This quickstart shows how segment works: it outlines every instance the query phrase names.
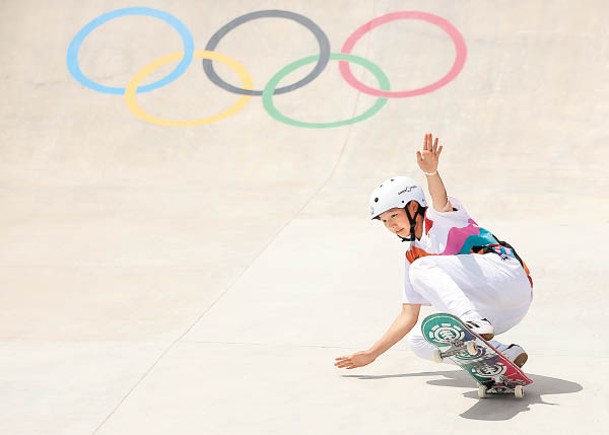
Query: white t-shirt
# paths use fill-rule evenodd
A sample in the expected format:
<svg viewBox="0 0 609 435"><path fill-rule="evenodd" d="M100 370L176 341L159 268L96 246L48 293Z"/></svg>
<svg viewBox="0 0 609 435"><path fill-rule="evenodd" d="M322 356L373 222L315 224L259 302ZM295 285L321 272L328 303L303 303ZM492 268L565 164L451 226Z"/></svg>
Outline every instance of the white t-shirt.
<svg viewBox="0 0 609 435"><path fill-rule="evenodd" d="M423 233L420 240L412 241L406 255L406 266L404 288L402 303L407 304L415 304L430 305L430 303L413 289L409 277L409 267L412 262L421 257L431 255L447 255L470 254L472 246L482 246L498 242L488 230L478 226L457 199L449 197L453 210L449 212L438 212L431 207L426 210L423 225Z"/></svg>

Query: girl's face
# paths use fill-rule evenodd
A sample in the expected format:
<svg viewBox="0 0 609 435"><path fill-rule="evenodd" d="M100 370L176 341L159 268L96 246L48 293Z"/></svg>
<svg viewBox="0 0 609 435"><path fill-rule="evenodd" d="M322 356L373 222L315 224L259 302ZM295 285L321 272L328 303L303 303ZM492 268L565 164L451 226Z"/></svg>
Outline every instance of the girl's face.
<svg viewBox="0 0 609 435"><path fill-rule="evenodd" d="M401 208L394 208L383 213L378 217L387 229L393 233L405 238L410 236L410 223L407 216L405 209Z"/></svg>

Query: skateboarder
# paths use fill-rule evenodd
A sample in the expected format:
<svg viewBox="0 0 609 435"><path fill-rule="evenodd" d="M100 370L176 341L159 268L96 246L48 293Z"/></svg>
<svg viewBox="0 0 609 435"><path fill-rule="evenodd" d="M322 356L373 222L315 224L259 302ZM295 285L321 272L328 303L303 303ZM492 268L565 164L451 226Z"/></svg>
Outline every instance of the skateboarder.
<svg viewBox="0 0 609 435"><path fill-rule="evenodd" d="M374 345L367 350L336 358L336 367L351 369L367 365L411 332L409 338L413 351L422 358L433 360L436 348L424 339L420 330L412 330L417 322L421 305L432 305L437 311L453 314L465 321L470 328L487 340L520 367L525 363L528 357L523 348L517 344L506 345L491 339L497 334L503 333L518 324L528 311L532 298L532 281L527 267L510 245L501 241L484 228L479 227L456 198L448 196L438 170L439 159L443 148L431 134L425 134L423 150L417 151L417 163L425 175L431 200L431 207L427 203L422 187L408 177L395 177L387 180L373 191L370 201L370 217L381 221L387 229L409 244L406 254L406 271L401 312L387 331Z"/></svg>

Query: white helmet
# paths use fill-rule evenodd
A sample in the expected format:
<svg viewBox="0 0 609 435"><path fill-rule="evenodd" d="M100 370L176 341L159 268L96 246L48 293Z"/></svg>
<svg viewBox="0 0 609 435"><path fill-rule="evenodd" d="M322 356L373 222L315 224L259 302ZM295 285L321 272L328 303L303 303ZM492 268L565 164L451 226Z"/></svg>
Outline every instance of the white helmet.
<svg viewBox="0 0 609 435"><path fill-rule="evenodd" d="M385 181L377 188L373 191L370 200L370 215L371 219L377 219L379 215L393 208L405 208L410 201L414 200L418 202L421 207L428 207L423 190L413 179L403 176L396 176Z"/></svg>

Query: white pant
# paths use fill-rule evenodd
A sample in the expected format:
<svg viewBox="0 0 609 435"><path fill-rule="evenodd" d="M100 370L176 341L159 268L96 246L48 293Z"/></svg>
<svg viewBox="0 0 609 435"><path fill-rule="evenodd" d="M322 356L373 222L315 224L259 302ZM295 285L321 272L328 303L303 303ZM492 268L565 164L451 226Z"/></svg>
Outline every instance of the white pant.
<svg viewBox="0 0 609 435"><path fill-rule="evenodd" d="M430 256L419 258L410 265L409 278L414 290L428 300L437 311L449 313L465 319L479 317L488 319L494 327L495 334L498 335L512 328L522 320L527 312L532 301L532 288L524 270L518 261L512 258L504 259L493 253L443 256ZM415 354L423 358L433 360L433 353L436 347L425 340L419 328L410 333L409 340ZM496 346L502 347L500 343L494 342Z"/></svg>

